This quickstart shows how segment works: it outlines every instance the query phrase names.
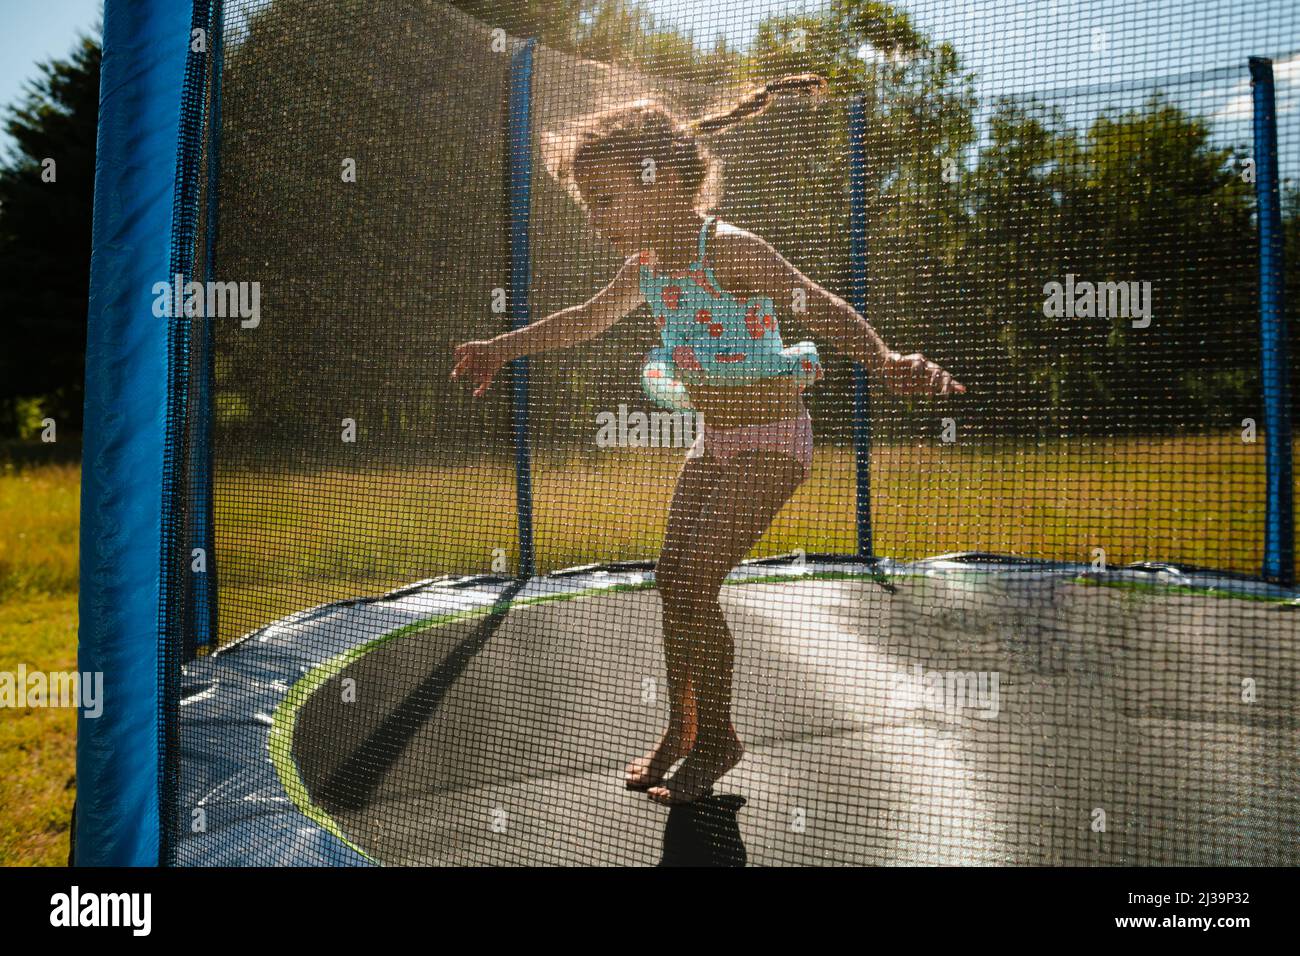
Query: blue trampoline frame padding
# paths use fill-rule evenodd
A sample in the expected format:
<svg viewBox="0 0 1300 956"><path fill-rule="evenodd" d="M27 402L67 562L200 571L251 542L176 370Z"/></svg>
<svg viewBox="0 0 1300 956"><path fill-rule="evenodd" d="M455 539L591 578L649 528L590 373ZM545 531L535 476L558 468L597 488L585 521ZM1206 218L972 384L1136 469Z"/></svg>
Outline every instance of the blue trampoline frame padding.
<svg viewBox="0 0 1300 956"><path fill-rule="evenodd" d="M185 71L193 9L175 0L110 0L105 9L86 358L85 415L81 504L78 670L104 674L105 709L101 718L79 718L74 862L81 865L155 865L160 862L161 724L162 633L164 465L170 372L166 323L152 315L153 285L169 274Z"/></svg>

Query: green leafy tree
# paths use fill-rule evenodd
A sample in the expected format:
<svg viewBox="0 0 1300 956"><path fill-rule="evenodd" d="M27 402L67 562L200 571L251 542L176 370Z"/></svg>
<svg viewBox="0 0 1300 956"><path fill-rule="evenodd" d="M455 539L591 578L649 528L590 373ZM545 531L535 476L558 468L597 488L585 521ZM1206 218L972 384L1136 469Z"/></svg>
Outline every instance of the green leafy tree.
<svg viewBox="0 0 1300 956"><path fill-rule="evenodd" d="M961 269L970 279L971 298L963 312L973 328L996 340L998 349L983 349L980 376L997 403L972 402L1003 426L1058 431L1166 431L1174 422L1221 426L1252 412L1258 353L1253 284L1254 247L1251 188L1235 173L1237 155L1214 143L1207 123L1157 96L1142 105L1122 111L1100 111L1081 134L1046 105L1005 100L990 121L990 138L972 178L970 230L961 255ZM1048 282L1064 282L1068 273L1089 282L1150 282L1153 314L1149 328L1136 329L1129 317L1048 317L1042 308Z"/></svg>
<svg viewBox="0 0 1300 956"><path fill-rule="evenodd" d="M490 28L499 27L512 36L533 37L548 45L559 49L572 50L576 45L583 22L590 19L603 4L600 0L515 0L504 5L498 0L451 0L451 5L474 17Z"/></svg>
<svg viewBox="0 0 1300 956"><path fill-rule="evenodd" d="M840 104L856 98L862 103L868 229L873 230L874 248L895 247L903 237L921 237L943 231L941 226L958 215L951 189L940 188L944 157L959 161L974 137L971 79L962 74L955 51L947 44L934 44L913 25L908 15L890 4L860 0L835 0L825 14L782 16L763 21L756 34L751 80L765 80L789 73L813 72L828 78L832 94ZM806 190L839 208L834 218L781 216L770 238L784 248L829 248L827 278L844 282L848 248L847 205L849 166L846 114L841 110L806 111L792 106L758 122L752 137L773 144L770 149L745 151L755 187L748 190L758 203ZM771 152L785 147L803 152L805 160L772 169ZM918 217L925 217L926 228L918 228ZM883 273L872 276L878 286ZM765 161L772 171L760 172Z"/></svg>
<svg viewBox="0 0 1300 956"><path fill-rule="evenodd" d="M739 59L728 48L725 38L719 34L708 47L693 37L661 24L642 4L625 0L596 0L590 12L577 21L574 51L582 56L619 66L630 67L658 77L698 83L716 82L735 76Z"/></svg>
<svg viewBox="0 0 1300 956"><path fill-rule="evenodd" d="M4 124L15 146L0 168L0 429L10 434L21 424L17 419L21 403L35 401L42 416L53 416L62 428L81 429L95 147L100 69L99 41L83 37L69 58L43 63L21 102L9 108Z"/></svg>

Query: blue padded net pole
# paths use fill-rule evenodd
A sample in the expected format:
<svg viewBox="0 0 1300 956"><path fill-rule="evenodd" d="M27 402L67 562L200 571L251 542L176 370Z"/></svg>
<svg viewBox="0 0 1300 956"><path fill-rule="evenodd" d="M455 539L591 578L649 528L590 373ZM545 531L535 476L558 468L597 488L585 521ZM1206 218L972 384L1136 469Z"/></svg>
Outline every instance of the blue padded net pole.
<svg viewBox="0 0 1300 956"><path fill-rule="evenodd" d="M86 356L85 416L81 502L78 670L103 676L104 711L98 718L79 716L74 863L95 866L156 865L161 857L164 708L162 648L163 566L171 548L164 540L166 430L172 377L169 366L167 324L153 315L154 283L168 279L172 259L173 213L192 7L172 0L108 0L105 7Z"/></svg>
<svg viewBox="0 0 1300 956"><path fill-rule="evenodd" d="M1256 176L1255 183L1259 253L1259 297L1261 348L1261 382L1264 405L1264 424L1266 447L1266 500L1263 578L1287 585L1294 584L1295 540L1291 418L1290 372L1284 298L1284 256L1279 189L1275 97L1271 59L1253 57L1249 59L1253 97L1253 126Z"/></svg>
<svg viewBox="0 0 1300 956"><path fill-rule="evenodd" d="M199 648L214 648L218 631L217 572L214 533L212 428L215 375L213 317L207 316L194 320L202 324L193 377L193 426L190 446L189 481L191 520L191 546L202 548L206 557L206 573L190 575L191 598L190 605L191 622L185 633L192 636L185 649L185 660L192 660ZM211 59L208 119L204 258L203 277L206 282L215 281L215 252L218 235L222 70L223 0L212 0L208 42Z"/></svg>
<svg viewBox="0 0 1300 956"><path fill-rule="evenodd" d="M513 54L511 59L508 112L510 255L509 303L512 328L526 327L530 321L529 292L531 284L530 226L532 164L532 87L534 40L529 39ZM522 577L532 576L535 568L532 522L532 496L528 409L528 361L520 357L513 364L513 422L516 456L517 503L519 547L518 573Z"/></svg>
<svg viewBox="0 0 1300 956"><path fill-rule="evenodd" d="M851 304L863 315L866 311L867 269L866 214L866 177L864 147L865 103L861 95L851 101L849 112L850 186L850 244ZM868 375L860 364L854 363L853 439L855 453L857 554L860 559L873 559L874 553L870 507L870 407Z"/></svg>

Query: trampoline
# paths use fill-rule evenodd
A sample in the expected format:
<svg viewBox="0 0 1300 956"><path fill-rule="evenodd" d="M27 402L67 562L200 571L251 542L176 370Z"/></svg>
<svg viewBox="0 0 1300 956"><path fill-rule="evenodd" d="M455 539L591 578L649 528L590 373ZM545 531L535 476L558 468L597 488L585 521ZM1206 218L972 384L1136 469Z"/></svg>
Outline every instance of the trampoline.
<svg viewBox="0 0 1300 956"><path fill-rule="evenodd" d="M998 55L989 36L1016 21L1015 5L921 2L894 11L848 2L695 4L685 11L594 2L547 13L527 3L335 0L108 0L87 378L79 670L105 673L105 715L80 722L74 858L80 864L195 866L1296 865L1300 858L1300 596L1297 583L1292 339L1299 328L1283 242L1298 222L1283 200L1298 159L1300 10L1279 0L1250 22L1179 21L1186 42L1147 48L1148 5L1107 8L1116 47L1094 62L1087 18L1046 16ZM824 380L802 393L816 436L809 476L721 588L719 602L734 640L731 714L746 754L701 800L667 807L623 786L624 766L653 746L670 718L662 593L656 574L673 488L698 423L651 407L638 386L642 355L658 335L643 308L582 347L515 360L483 399L449 379L455 345L522 328L594 294L621 264L562 173L564 143L599 111L648 98L695 119L778 76L829 76L826 96L783 99L706 142L722 178L709 208L756 234L871 321L892 346L933 356L969 386L961 399L900 396L826 347ZM236 283L192 311L156 317L157 279ZM1090 315L1075 294L1090 278L1129 311ZM792 343L809 322L794 301L775 304ZM1050 313L1053 282L1070 290L1069 315ZM212 302L257 307L217 315Z"/></svg>
<svg viewBox="0 0 1300 956"><path fill-rule="evenodd" d="M1291 648L1262 642L1278 616L1300 613L1300 600L1284 589L1166 566L1108 572L967 554L896 566L777 558L745 565L728 581L723 600L739 642L737 684L758 690L737 705L736 721L749 753L708 799L684 806L659 807L621 786L622 761L652 740L665 709L645 688L663 680L651 569L583 569L520 583L487 577L427 582L369 601L325 606L270 626L191 668L181 713L197 746L182 758L201 767L188 797L211 806L208 832L181 840L180 863L479 865L879 865L1295 864L1297 728L1294 711L1283 705L1236 716L1222 689L1248 671L1276 692L1295 686ZM248 754L232 754L224 747L234 728L263 724ZM345 681L379 690L354 712L337 693ZM1132 633L1086 637L1122 614ZM1098 809L1115 809L1104 833L1091 830ZM980 687L977 669L1000 676Z"/></svg>

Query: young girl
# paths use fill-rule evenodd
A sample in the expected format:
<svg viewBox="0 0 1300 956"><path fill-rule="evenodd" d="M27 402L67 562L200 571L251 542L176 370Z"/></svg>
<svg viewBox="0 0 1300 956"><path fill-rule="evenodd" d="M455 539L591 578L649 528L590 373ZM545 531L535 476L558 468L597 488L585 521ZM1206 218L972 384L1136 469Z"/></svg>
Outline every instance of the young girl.
<svg viewBox="0 0 1300 956"><path fill-rule="evenodd" d="M818 76L788 76L754 90L730 109L686 124L658 103L641 101L596 114L581 125L554 171L585 207L594 228L628 259L611 282L587 302L554 313L520 330L456 347L452 377L470 379L481 397L504 364L532 353L568 347L593 339L644 303L650 304L663 340L641 372L646 392L664 405L700 411L705 424L678 477L655 578L661 602L670 706L669 724L657 746L626 766L625 784L663 803L689 803L710 792L714 783L738 763L744 751L731 720L733 640L718 600L723 580L751 549L809 474L814 446L810 418L801 401L801 390L821 375L816 347L810 342L784 347L773 303L805 301L807 327L898 392L944 394L966 390L951 375L922 356L893 353L855 309L802 274L759 236L703 214L719 200L719 165L698 137L763 111L780 92L821 92L826 82Z"/></svg>

